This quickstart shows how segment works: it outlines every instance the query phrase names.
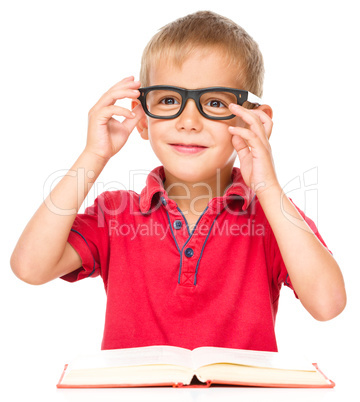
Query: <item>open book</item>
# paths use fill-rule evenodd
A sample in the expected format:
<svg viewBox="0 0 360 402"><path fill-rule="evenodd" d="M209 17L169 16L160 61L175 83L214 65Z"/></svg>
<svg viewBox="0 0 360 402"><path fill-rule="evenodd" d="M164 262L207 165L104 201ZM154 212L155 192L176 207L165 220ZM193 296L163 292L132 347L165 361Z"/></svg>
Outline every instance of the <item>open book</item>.
<svg viewBox="0 0 360 402"><path fill-rule="evenodd" d="M92 355L86 355L80 356L69 365L65 365L65 369L57 386L59 388L94 388L117 387L162 386L172 386L176 387L187 386L209 386L213 384L222 384L248 386L330 388L335 386L318 368L316 364L309 363L298 356L290 356L275 352L269 352L213 347L200 347L193 350L170 346L149 346L143 347L100 351Z"/></svg>

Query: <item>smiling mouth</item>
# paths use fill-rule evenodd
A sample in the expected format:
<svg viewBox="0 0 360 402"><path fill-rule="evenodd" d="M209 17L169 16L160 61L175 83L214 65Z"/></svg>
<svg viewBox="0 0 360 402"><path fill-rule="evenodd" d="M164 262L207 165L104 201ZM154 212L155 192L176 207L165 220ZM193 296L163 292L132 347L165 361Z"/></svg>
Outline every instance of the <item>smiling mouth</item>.
<svg viewBox="0 0 360 402"><path fill-rule="evenodd" d="M170 145L178 147L193 148L197 147L198 148L208 148L205 146L203 146L195 144L170 144Z"/></svg>
<svg viewBox="0 0 360 402"><path fill-rule="evenodd" d="M188 155L200 153L204 151L206 149L208 149L208 147L195 144L169 144L177 153L186 154Z"/></svg>

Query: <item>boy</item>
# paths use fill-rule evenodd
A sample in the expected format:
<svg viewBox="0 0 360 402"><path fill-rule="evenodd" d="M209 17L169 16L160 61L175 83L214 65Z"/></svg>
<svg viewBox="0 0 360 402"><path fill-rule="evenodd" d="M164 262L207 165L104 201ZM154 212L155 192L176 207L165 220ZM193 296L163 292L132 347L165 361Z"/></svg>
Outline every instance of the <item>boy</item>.
<svg viewBox="0 0 360 402"><path fill-rule="evenodd" d="M342 273L313 224L283 193L276 177L269 140L272 129L272 109L260 101L264 71L261 53L252 38L234 22L211 12L199 12L170 23L154 36L144 51L139 82L132 77L125 78L106 92L90 111L86 147L70 171L53 190L26 227L12 255L11 266L17 276L28 283L41 284L60 277L71 282L87 277L102 276L107 294L107 307L102 349L109 349L168 344L192 349L201 346L211 346L277 351L274 327L280 289L283 283L291 287L306 309L318 320L328 320L339 314L347 302ZM140 194L130 191L105 192L82 214L76 214L90 188L110 158L119 152L136 126L143 139L148 140L162 164L148 175L146 186ZM117 99L132 98L132 112L115 104ZM80 172L84 180L82 193L78 188ZM237 156L240 160L240 169L232 167ZM125 117L121 124L113 115Z"/></svg>

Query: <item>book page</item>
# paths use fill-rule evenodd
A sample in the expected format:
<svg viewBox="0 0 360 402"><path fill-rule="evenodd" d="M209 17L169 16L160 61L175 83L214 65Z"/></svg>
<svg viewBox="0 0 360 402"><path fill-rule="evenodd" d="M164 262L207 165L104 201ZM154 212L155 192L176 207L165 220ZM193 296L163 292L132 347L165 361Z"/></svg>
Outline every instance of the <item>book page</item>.
<svg viewBox="0 0 360 402"><path fill-rule="evenodd" d="M315 367L300 355L295 355L281 354L277 352L269 352L237 349L210 347L202 347L192 350L193 370L203 366L215 363L230 363L250 366L270 368L280 369L297 370L316 371Z"/></svg>
<svg viewBox="0 0 360 402"><path fill-rule="evenodd" d="M165 346L153 346L134 348L130 348L111 350L103 350L93 354L87 355L80 355L68 365L68 370L104 368L115 367L141 365L158 364L169 364L182 366L191 368L191 352L189 349L163 345Z"/></svg>

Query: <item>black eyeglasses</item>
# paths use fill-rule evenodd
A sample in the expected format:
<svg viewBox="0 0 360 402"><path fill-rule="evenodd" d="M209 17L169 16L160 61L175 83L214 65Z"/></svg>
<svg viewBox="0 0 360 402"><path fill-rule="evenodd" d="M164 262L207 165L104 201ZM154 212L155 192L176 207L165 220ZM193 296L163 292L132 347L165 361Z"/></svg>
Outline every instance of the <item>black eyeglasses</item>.
<svg viewBox="0 0 360 402"><path fill-rule="evenodd" d="M140 93L139 99L146 114L152 118L163 119L172 119L178 117L184 109L188 99L193 99L201 115L209 119L216 120L227 120L236 116L230 112L229 107L231 103L237 104L251 109L260 105L261 99L255 95L248 91L224 87L214 87L192 90L171 86L158 85L141 88L139 89Z"/></svg>

